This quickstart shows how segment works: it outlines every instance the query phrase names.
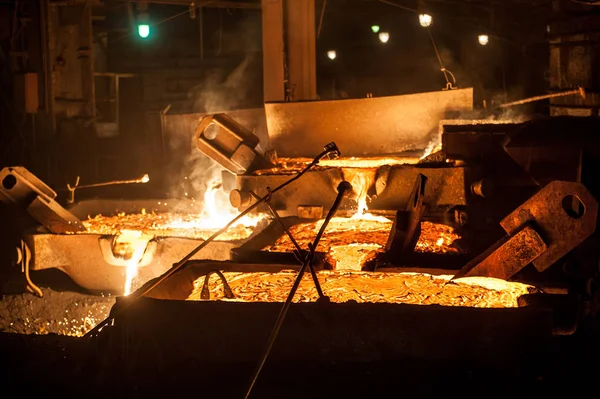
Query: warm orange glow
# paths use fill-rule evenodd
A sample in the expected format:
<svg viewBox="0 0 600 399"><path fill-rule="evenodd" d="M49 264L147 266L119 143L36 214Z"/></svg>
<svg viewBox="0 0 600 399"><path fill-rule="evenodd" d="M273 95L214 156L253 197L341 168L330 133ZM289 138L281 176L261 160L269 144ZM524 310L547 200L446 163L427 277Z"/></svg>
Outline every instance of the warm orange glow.
<svg viewBox="0 0 600 399"><path fill-rule="evenodd" d="M331 167L348 168L372 169L387 165L394 165L415 164L419 162L420 156L400 156L398 157L352 157L332 159L322 159L319 163L313 170L317 170ZM288 158L282 157L277 159L275 168L256 171L254 173L258 175L273 174L294 174L299 172L310 163L313 159L305 158Z"/></svg>
<svg viewBox="0 0 600 399"><path fill-rule="evenodd" d="M343 168L342 173L344 180L350 182L353 188L353 191L356 196L357 210L354 216L355 218L359 218L365 214L368 209L367 203L368 197L368 191L375 179L376 169Z"/></svg>
<svg viewBox="0 0 600 399"><path fill-rule="evenodd" d="M327 253L329 261L335 269L342 268L352 270L359 270L378 253L383 252L392 226L392 221L384 217L366 213L359 217L355 216L349 218L339 217L332 218L319 244L317 251ZM421 234L415 248L415 252L422 252L446 254L459 253L459 248L453 246L454 241L460 238L449 226L427 222L421 222ZM308 248L308 243L312 242L324 220L296 225L290 227L290 231L302 248ZM292 252L295 248L287 236L283 235L272 245L265 247L264 250L278 252Z"/></svg>
<svg viewBox="0 0 600 399"><path fill-rule="evenodd" d="M99 215L82 222L86 229L85 234L119 235L124 231L136 231L153 236L168 236L201 239L205 239L224 226L239 213L236 209L231 207L227 198L222 192L220 179L213 179L204 195L204 207L201 213L187 213L167 212L161 213L147 212L143 209L138 213L129 214L121 213L115 216L107 216ZM248 238L259 223L266 218L265 214L245 216L224 233L218 237L218 240L225 241L240 240Z"/></svg>
<svg viewBox="0 0 600 399"><path fill-rule="evenodd" d="M138 230L122 230L119 235L116 236L113 245L113 251L116 257L126 260L126 275L124 289L124 295L127 296L132 292L133 282L137 274L138 263L142 260L144 253L149 241L154 237L146 234Z"/></svg>
<svg viewBox="0 0 600 399"><path fill-rule="evenodd" d="M323 291L333 302L344 303L352 300L361 303L403 303L407 304L455 306L489 308L509 308L518 307L518 298L525 294L535 292L535 288L529 285L489 278L466 278L448 282L452 276L448 275L436 276L424 273L354 272L330 271L319 271L318 276ZM222 283L214 276L209 285L212 299L248 302L284 302L297 275L296 271L283 271L276 273L244 273L224 272L225 276L235 296L232 300L224 299ZM312 302L317 300L318 296L310 275L306 274L303 278L293 302ZM194 283L194 289L187 300L200 300L200 292L204 282L204 277L200 277Z"/></svg>
<svg viewBox="0 0 600 399"><path fill-rule="evenodd" d="M115 237L113 243L113 252L116 257L126 261L125 270L124 295L129 295L132 291L139 263L142 259L149 241L158 236L182 237L197 239L206 239L228 223L238 214L237 210L231 207L228 200L222 191L220 179L212 179L204 195L204 207L200 214L162 213L147 212L143 208L140 213L130 214L120 213L115 216L107 216L99 215L82 222L86 229L83 234L111 235ZM242 240L248 238L261 220L265 219L266 215L262 214L253 216L246 216L217 238L222 241Z"/></svg>

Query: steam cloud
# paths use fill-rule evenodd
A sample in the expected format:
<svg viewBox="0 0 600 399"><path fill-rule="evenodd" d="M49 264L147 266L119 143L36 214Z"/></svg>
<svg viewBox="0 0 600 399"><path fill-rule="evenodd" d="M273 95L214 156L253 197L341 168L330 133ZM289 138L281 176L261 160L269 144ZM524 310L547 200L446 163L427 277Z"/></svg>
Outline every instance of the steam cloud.
<svg viewBox="0 0 600 399"><path fill-rule="evenodd" d="M206 114L225 112L230 110L241 109L252 87L247 83L252 81L249 76L253 73L251 66L254 56L248 55L229 75L222 70L214 71L208 74L203 84L195 87L189 92L194 104L193 108L195 113ZM193 132L199 120L194 120L191 126L179 135L169 137L169 144L172 151L178 154L185 154L185 158L178 166L178 177L174 180L170 193L175 198L187 198L201 201L210 181L217 177L220 177L223 167L200 152L196 147L195 141L189 132ZM189 148L191 140L191 151Z"/></svg>

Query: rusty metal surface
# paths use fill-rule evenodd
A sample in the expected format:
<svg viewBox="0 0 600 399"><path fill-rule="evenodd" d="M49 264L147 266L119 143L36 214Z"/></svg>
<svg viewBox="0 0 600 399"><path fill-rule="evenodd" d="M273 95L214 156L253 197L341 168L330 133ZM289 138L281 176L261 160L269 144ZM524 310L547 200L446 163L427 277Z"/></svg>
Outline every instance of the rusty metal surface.
<svg viewBox="0 0 600 399"><path fill-rule="evenodd" d="M56 268L65 272L79 285L93 292L112 292L122 294L125 282L125 269L124 260L115 257L112 251L112 243L114 236L93 234L60 235L56 234L46 234L39 231L26 231L23 237L32 254L31 270L38 270ZM197 246L201 240L194 239L169 237L151 239L139 264L136 284L141 284L163 273ZM112 215L119 212L134 213L144 209L150 212L198 212L195 202L176 200L167 201L145 200L132 201L124 200L87 200L78 202L69 209L72 213L83 218L99 214ZM233 241L229 242L213 242L197 254L193 259L207 259L226 260L230 259L231 250L241 245L243 241Z"/></svg>
<svg viewBox="0 0 600 399"><path fill-rule="evenodd" d="M480 173L477 168L467 167L441 167L409 166L397 165L389 167L384 166L377 170L374 187L367 191L374 194L368 206L370 210L402 210L406 208L411 193L410 189L420 173L428 179L425 189L423 201L431 208L467 204L468 196L466 189L470 187L470 182L480 180ZM335 187L342 179L342 168L330 168L309 172L299 181L274 196L272 204L284 216L297 216L298 206L322 206L325 213L335 197ZM250 204L239 200L243 192L256 191L258 195L266 195L266 187L275 187L290 177L286 175L243 175L237 177L237 186L240 192L235 193L231 203L235 207L243 203ZM348 209L354 206L354 201L348 201L348 204L343 204L341 209Z"/></svg>
<svg viewBox="0 0 600 399"><path fill-rule="evenodd" d="M513 235L520 228L527 223L534 223L535 227L548 246L547 250L535 259L533 263L537 270L543 271L580 244L595 231L598 212L598 202L582 184L573 182L555 181L549 184L500 222L502 226L509 235ZM578 199L583 206L580 214L570 213L569 208L573 203L565 201L563 208L563 200L570 196Z"/></svg>
<svg viewBox="0 0 600 399"><path fill-rule="evenodd" d="M0 170L0 202L8 204L12 203L19 204L28 204L31 200L31 196L35 194L42 195L50 199L54 199L58 194L48 186L41 180L22 166L15 166L13 167L6 167Z"/></svg>
<svg viewBox="0 0 600 399"><path fill-rule="evenodd" d="M450 118L453 114L472 110L473 89L464 89L397 96L326 101L287 102L265 103L265 109L269 135L272 146L280 156L298 157L303 156L313 157L323 141L335 141L345 156L376 155L401 152L414 149L424 149L438 132L438 124L440 120Z"/></svg>
<svg viewBox="0 0 600 399"><path fill-rule="evenodd" d="M396 213L389 237L385 247L387 252L392 256L400 254L414 249L420 234L420 220L423 213L423 201L427 179L424 175L418 174L405 210L400 210Z"/></svg>
<svg viewBox="0 0 600 399"><path fill-rule="evenodd" d="M454 279L466 276L484 276L507 280L526 266L543 253L548 248L538 233L530 226L526 226L520 230L509 238L500 241L483 254L474 259L469 263L455 275Z"/></svg>
<svg viewBox="0 0 600 399"><path fill-rule="evenodd" d="M341 170L333 168L324 170L312 171L307 172L301 179L286 187L282 191L274 194L270 204L283 216L296 216L298 211L298 206L322 206L325 213L328 210L336 196L336 187L343 180ZM237 186L241 192L248 192L252 190L259 196L267 195L267 187L274 188L288 180L291 177L287 175L265 175L261 176L247 175L247 176L237 176ZM268 209L265 207L260 210L267 213Z"/></svg>
<svg viewBox="0 0 600 399"><path fill-rule="evenodd" d="M380 190L369 205L369 209L379 209L383 210L396 209L404 209L408 203L411 192L409 188L413 185L418 174L423 174L427 179L423 200L429 207L452 205L467 205L467 195L466 188L471 178L476 179L478 175L477 168L461 167L432 168L415 166L393 166L388 169L380 167L376 181L376 185L380 185Z"/></svg>
<svg viewBox="0 0 600 399"><path fill-rule="evenodd" d="M204 117L211 114L206 113L172 114L167 114L161 116L163 149L166 151L181 151L182 153L189 154L196 150L193 136L200 120ZM268 145L268 138L264 108L258 108L256 109L250 109L229 111L225 110L216 110L215 112L225 113L254 134L259 138L261 149Z"/></svg>
<svg viewBox="0 0 600 399"><path fill-rule="evenodd" d="M41 196L37 196L26 209L31 216L51 232L57 234L73 233L76 232L85 231L85 228L80 220L53 200L48 200Z"/></svg>
<svg viewBox="0 0 600 399"><path fill-rule="evenodd" d="M226 114L219 114L209 115L202 118L195 131L197 148L203 153L231 172L237 174L243 174L253 167L267 168L273 166L256 152L255 149L259 142L258 137Z"/></svg>
<svg viewBox="0 0 600 399"><path fill-rule="evenodd" d="M126 269L123 264L114 261L109 248L102 244L103 240L112 239L105 236L81 234L73 235L38 234L28 234L23 237L32 254L31 270L40 270L55 268L64 272L72 278L75 283L91 292L105 293L109 292L122 294L125 285ZM191 239L168 237L151 240L139 265L135 285L140 285L151 279L163 274L198 245L200 241ZM239 246L242 242L212 242L195 256L194 259L228 260L232 249Z"/></svg>
<svg viewBox="0 0 600 399"><path fill-rule="evenodd" d="M76 232L85 230L79 219L54 200L57 194L43 182L25 168L20 166L15 167L6 167L0 171L0 202L15 209L15 212L21 212L26 213L51 232L60 234L70 232Z"/></svg>

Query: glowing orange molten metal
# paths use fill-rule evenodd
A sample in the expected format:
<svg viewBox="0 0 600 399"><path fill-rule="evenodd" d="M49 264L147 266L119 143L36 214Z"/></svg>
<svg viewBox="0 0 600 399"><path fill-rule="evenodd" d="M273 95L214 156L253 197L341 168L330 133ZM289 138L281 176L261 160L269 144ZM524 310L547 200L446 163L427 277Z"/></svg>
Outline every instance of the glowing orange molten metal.
<svg viewBox="0 0 600 399"><path fill-rule="evenodd" d="M339 303L354 301L361 303L402 303L406 304L455 306L489 308L505 308L518 307L518 298L522 295L535 292L535 288L529 285L488 278L466 278L448 282L452 276L447 275L435 276L424 273L345 272L337 271L322 271L317 273L323 292L334 302ZM224 299L222 283L214 275L209 284L212 299L247 302L284 302L297 275L296 271L284 271L276 273L243 273L225 272L225 276L235 296L235 299ZM312 302L319 298L310 275L304 275L293 302ZM194 289L187 300L200 300L200 293L206 277L200 277L194 283Z"/></svg>
<svg viewBox="0 0 600 399"><path fill-rule="evenodd" d="M377 216L367 213L359 217L355 215L349 218L335 217L331 220L317 248L317 252L323 252L328 254L327 260L337 269L360 270L379 253L384 251L392 225L392 221L381 216ZM449 226L427 222L421 222L421 234L415 248L415 252L423 252L443 254L455 254L460 252L460 248L454 246L454 241L460 238ZM308 244L314 239L323 221L294 225L289 229L302 248L308 248ZM292 252L295 248L287 236L283 234L272 246L266 246L265 250L275 252Z"/></svg>
<svg viewBox="0 0 600 399"><path fill-rule="evenodd" d="M239 213L236 209L231 207L226 197L222 192L220 179L214 179L209 182L208 188L204 195L204 208L200 214L168 213L148 213L144 209L139 213L130 214L120 213L115 216L107 216L99 215L82 222L86 229L82 234L114 235L113 250L115 257L126 260L124 292L126 296L131 292L138 265L142 259L149 241L157 236L164 236L200 239L206 239L224 226ZM217 238L222 241L242 240L248 238L252 233L254 229L267 215L248 215L241 219L225 233Z"/></svg>

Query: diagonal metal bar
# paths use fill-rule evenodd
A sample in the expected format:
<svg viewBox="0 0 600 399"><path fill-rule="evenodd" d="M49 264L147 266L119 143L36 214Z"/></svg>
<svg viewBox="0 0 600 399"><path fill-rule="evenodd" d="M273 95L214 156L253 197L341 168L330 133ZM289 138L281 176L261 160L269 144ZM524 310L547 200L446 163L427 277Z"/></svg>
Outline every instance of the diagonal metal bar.
<svg viewBox="0 0 600 399"><path fill-rule="evenodd" d="M282 220L280 216L270 203L270 200L265 200L265 203L277 221L290 239L292 243L296 249L294 253L297 260L302 264L307 260L302 257L302 249L289 230L285 225ZM314 262L310 262L309 267L317 292L320 298L322 298L325 296L320 285L313 263ZM251 195L257 199L261 198L257 194L250 190Z"/></svg>
<svg viewBox="0 0 600 399"><path fill-rule="evenodd" d="M125 309L129 307L139 298L144 296L185 266L190 259L197 253L204 248L217 237L226 231L236 222L271 197L271 195L282 189L297 180L313 167L318 164L321 159L325 157L336 158L340 156L340 151L335 143L331 142L325 146L323 151L313 159L314 160L299 173L274 189L266 196L261 198L235 217L222 228L216 232L195 248L166 272L155 280L151 280L131 295L121 308L117 308L113 307L109 316L84 335L84 337L95 337L100 330L113 321L115 317Z"/></svg>
<svg viewBox="0 0 600 399"><path fill-rule="evenodd" d="M284 304L279 314L271 333L265 349L261 357L256 370L253 375L249 386L244 398L248 399L257 380L268 357L282 325L306 269L314 260L315 251L324 232L331 219L339 207L343 198L347 192L352 190L351 184L346 181L342 181L338 187L338 194L321 227L314 241L310 246L310 251L303 264L300 270Z"/></svg>

